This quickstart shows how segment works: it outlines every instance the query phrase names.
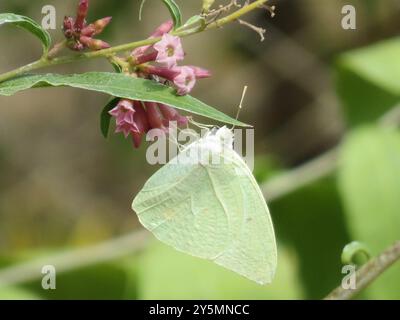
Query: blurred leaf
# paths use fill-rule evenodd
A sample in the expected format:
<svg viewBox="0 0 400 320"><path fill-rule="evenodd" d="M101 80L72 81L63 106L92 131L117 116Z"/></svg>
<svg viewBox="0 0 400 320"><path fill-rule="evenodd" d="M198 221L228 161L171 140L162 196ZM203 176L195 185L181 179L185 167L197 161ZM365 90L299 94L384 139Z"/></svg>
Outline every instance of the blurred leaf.
<svg viewBox="0 0 400 320"><path fill-rule="evenodd" d="M287 196L269 204L277 236L280 241L293 247L299 257L300 273L307 299L321 299L335 287L339 285L343 277L341 259L342 248L350 242L339 195L336 188L335 180L333 176L322 179Z"/></svg>
<svg viewBox="0 0 400 320"><path fill-rule="evenodd" d="M51 42L49 33L33 20L31 18L11 13L0 13L0 26L8 23L17 26L26 30L38 37L42 43L44 52L47 52L50 46Z"/></svg>
<svg viewBox="0 0 400 320"><path fill-rule="evenodd" d="M167 246L157 242L148 247L145 253L140 257L138 269L138 299L145 299L299 299L303 297L297 274L297 257L293 252L284 247L279 247L277 275L271 285L260 286L255 283L210 262L181 253Z"/></svg>
<svg viewBox="0 0 400 320"><path fill-rule="evenodd" d="M172 18L173 18L174 24L175 29L179 28L182 24L182 15L179 7L174 0L162 0L163 2L167 7L170 13Z"/></svg>
<svg viewBox="0 0 400 320"><path fill-rule="evenodd" d="M257 181L257 182L262 183L267 180L273 176L277 175L282 170L277 160L270 155L256 155L254 163L254 170L253 174Z"/></svg>
<svg viewBox="0 0 400 320"><path fill-rule="evenodd" d="M41 279L26 284L22 287L41 295L45 298L54 300L67 299L124 299L126 282L127 277L125 268L120 266L116 263L109 263L107 264L101 264L74 270L74 271L57 274L57 280L56 284L57 288L54 290L43 290L41 286Z"/></svg>
<svg viewBox="0 0 400 320"><path fill-rule="evenodd" d="M341 162L339 174L339 185L345 207L350 230L354 240L362 241L370 247L374 256L400 238L400 216L399 212L400 204L400 132L374 127L368 127L357 130L348 137L344 145L341 156ZM400 299L400 269L392 268L380 277L367 291L371 293L373 298L382 299Z"/></svg>
<svg viewBox="0 0 400 320"><path fill-rule="evenodd" d="M17 287L0 287L0 300L37 300L42 299L42 297L36 293L29 290Z"/></svg>
<svg viewBox="0 0 400 320"><path fill-rule="evenodd" d="M117 104L120 100L120 98L114 98L110 100L104 108L101 114L100 121L100 128L103 135L106 139L108 136L109 128L110 126L111 116L109 113Z"/></svg>
<svg viewBox="0 0 400 320"><path fill-rule="evenodd" d="M365 48L356 50L345 54L338 59L336 83L338 92L342 100L347 118L349 124L354 125L375 120L393 106L400 101L400 61L398 57L400 56L400 37Z"/></svg>
<svg viewBox="0 0 400 320"><path fill-rule="evenodd" d="M91 73L68 75L49 74L33 75L28 75L20 77L0 83L0 95L10 96L20 91L32 88L55 86L67 86L106 93L113 96L128 99L163 103L188 112L206 117L223 122L240 126L248 126L188 95L184 96L177 96L173 88L148 80L139 78L135 78L122 74L102 72L91 72Z"/></svg>

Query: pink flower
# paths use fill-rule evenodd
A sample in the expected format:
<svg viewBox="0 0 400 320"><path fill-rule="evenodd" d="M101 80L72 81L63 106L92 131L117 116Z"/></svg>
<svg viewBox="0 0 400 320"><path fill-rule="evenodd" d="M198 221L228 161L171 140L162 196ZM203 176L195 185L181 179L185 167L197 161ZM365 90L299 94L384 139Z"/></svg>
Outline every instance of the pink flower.
<svg viewBox="0 0 400 320"><path fill-rule="evenodd" d="M164 78L174 83L174 84L177 89L177 93L180 95L184 95L190 92L194 87L196 83L196 75L194 69L191 67L186 66L171 68L151 66L147 66L142 69L145 73L156 75L160 77Z"/></svg>
<svg viewBox="0 0 400 320"><path fill-rule="evenodd" d="M135 123L134 118L135 110L133 106L133 101L125 99L120 100L116 107L108 113L115 118L116 118L116 122L117 126L115 132L118 133L122 132L126 139L131 132L138 132L139 130Z"/></svg>
<svg viewBox="0 0 400 320"><path fill-rule="evenodd" d="M162 24L153 32L149 38L149 39L156 38L160 37L169 32L173 29L174 24L172 20L168 20ZM148 45L146 46L140 47L133 50L131 54L133 56L138 56L143 54L149 49L153 46L149 45Z"/></svg>
<svg viewBox="0 0 400 320"><path fill-rule="evenodd" d="M188 118L180 115L178 111L168 106L153 102L148 102L134 101L126 99L121 99L116 106L108 113L116 119L116 133L123 133L126 139L130 135L132 136L132 140L135 148L139 148L141 144L143 136L152 129L159 129L166 133L167 133L170 126L170 121L176 121L178 126L182 126L188 124Z"/></svg>
<svg viewBox="0 0 400 320"><path fill-rule="evenodd" d="M192 68L185 66L181 67L179 67L174 69L174 71L179 71L178 75L174 77L173 81L177 89L177 93L180 95L185 95L192 91L196 83L196 76L194 71Z"/></svg>
<svg viewBox="0 0 400 320"><path fill-rule="evenodd" d="M173 36L169 34L164 34L161 40L153 46L158 53L156 60L159 63L165 65L169 68L175 67L177 65L177 61L180 61L184 59L184 53L180 38L176 36Z"/></svg>

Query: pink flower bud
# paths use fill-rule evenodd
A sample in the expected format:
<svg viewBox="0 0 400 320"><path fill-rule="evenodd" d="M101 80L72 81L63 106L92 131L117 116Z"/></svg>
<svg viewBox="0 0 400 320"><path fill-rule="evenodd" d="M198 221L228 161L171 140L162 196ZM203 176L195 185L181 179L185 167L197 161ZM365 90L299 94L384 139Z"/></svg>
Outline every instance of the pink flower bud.
<svg viewBox="0 0 400 320"><path fill-rule="evenodd" d="M174 24L172 20L168 20L160 25L151 35L150 38L155 38L163 36L165 34L170 32L173 28Z"/></svg>
<svg viewBox="0 0 400 320"><path fill-rule="evenodd" d="M87 16L89 7L89 0L80 0L78 6L77 13L77 17L75 23L75 28L78 31L82 30L85 24L85 20Z"/></svg>
<svg viewBox="0 0 400 320"><path fill-rule="evenodd" d="M150 129L150 125L148 122L146 111L144 109L141 102L137 101L134 101L135 114L134 115L134 121L138 130L138 132L132 132L132 140L136 149L140 147L143 135L149 131Z"/></svg>
<svg viewBox="0 0 400 320"><path fill-rule="evenodd" d="M143 54L135 57L131 56L133 60L131 61L136 65L138 65L154 61L157 59L157 52L153 52L151 53Z"/></svg>
<svg viewBox="0 0 400 320"><path fill-rule="evenodd" d="M164 34L161 40L153 46L158 53L156 61L161 64L165 65L169 68L175 67L177 65L177 61L183 60L185 55L182 46L181 41L179 37L168 34Z"/></svg>
<svg viewBox="0 0 400 320"><path fill-rule="evenodd" d="M184 126L188 124L188 118L180 115L178 111L175 109L164 104L158 104L159 108L165 120L163 124L167 127L169 127L169 122L172 121L176 121L178 126Z"/></svg>
<svg viewBox="0 0 400 320"><path fill-rule="evenodd" d="M148 121L146 111L143 106L141 101L134 101L134 107L136 112L134 116L134 120L140 132L146 133L147 132L150 130L150 125Z"/></svg>
<svg viewBox="0 0 400 320"><path fill-rule="evenodd" d="M161 77L170 81L173 82L175 77L178 75L179 75L180 71L179 71L174 68L175 69L170 69L165 67L161 67L149 65L142 68L142 70L143 72Z"/></svg>
<svg viewBox="0 0 400 320"><path fill-rule="evenodd" d="M74 29L74 18L66 16L64 19L63 24L63 31L66 38L69 39L73 37Z"/></svg>
<svg viewBox="0 0 400 320"><path fill-rule="evenodd" d="M72 49L70 50L78 51L82 51L86 48L85 47L82 43L74 41L75 40L70 40L72 41L68 41L67 44L68 48Z"/></svg>
<svg viewBox="0 0 400 320"><path fill-rule="evenodd" d="M85 36L81 36L80 38L80 42L85 46L93 50L100 50L105 49L110 47L111 46L107 43L101 40L94 39L90 37Z"/></svg>
<svg viewBox="0 0 400 320"><path fill-rule="evenodd" d="M90 24L88 25L81 30L81 35L84 36L91 37L95 35L96 30L94 24Z"/></svg>
<svg viewBox="0 0 400 320"><path fill-rule="evenodd" d="M147 115L147 118L151 128L154 129L158 128L166 132L166 128L164 126L163 119L159 109L158 108L157 103L151 102L145 102L146 111Z"/></svg>
<svg viewBox="0 0 400 320"><path fill-rule="evenodd" d="M94 22L93 24L95 28L95 35L102 33L104 30L108 25L111 22L112 18L113 17L107 17L100 19Z"/></svg>
<svg viewBox="0 0 400 320"><path fill-rule="evenodd" d="M194 66L187 66L193 70L196 77L196 79L200 79L207 78L211 77L212 75L210 71L206 69Z"/></svg>

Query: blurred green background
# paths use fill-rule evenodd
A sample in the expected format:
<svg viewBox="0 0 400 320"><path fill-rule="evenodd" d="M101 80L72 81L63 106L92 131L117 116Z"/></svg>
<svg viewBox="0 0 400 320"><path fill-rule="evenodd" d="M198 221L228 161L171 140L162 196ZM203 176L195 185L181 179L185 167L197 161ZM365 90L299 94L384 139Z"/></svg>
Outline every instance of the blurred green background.
<svg viewBox="0 0 400 320"><path fill-rule="evenodd" d="M260 44L257 34L235 23L222 29L184 39L187 63L212 69L214 77L199 83L192 95L231 115L235 115L243 85L249 86L241 121L255 125L256 143L256 177L263 186L271 179L304 164L338 145L338 169L317 180L269 203L277 234L279 263L276 279L271 285L261 287L211 263L176 252L147 236L115 258L58 273L56 290L43 291L39 266L35 280L28 277L8 286L1 284L10 274L7 268L42 257L46 258L69 249L85 248L142 229L130 207L133 197L156 168L145 162L145 145L139 150L133 150L129 142L116 135L104 141L99 130L99 113L109 97L100 94L67 88L37 89L20 93L12 97L0 97L0 267L0 298L7 299L107 299L320 299L339 285L343 276L340 255L344 246L354 240L363 241L375 255L400 238L400 132L391 124L393 115L381 126L379 118L400 103L400 3L395 0L324 0L276 0L277 16L271 20L261 10L246 19L267 28L266 40ZM144 38L170 15L160 1L146 1L142 21L138 21L139 0L110 1L92 0L89 16L91 20L111 14L114 19L102 38L114 45ZM0 73L38 59L41 48L35 38L21 30L6 26L0 28ZM56 7L59 27L65 14L74 14L77 1L45 0L5 0L0 2L0 12L12 12L29 16L38 21L42 20L41 8L49 3ZM400 299L400 266L396 264L359 297L367 299ZM95 70L113 71L105 60L94 60L53 68L51 72L78 73ZM357 11L357 30L343 30L341 8L346 4L353 4ZM186 19L200 11L201 0L178 1ZM63 39L59 28L51 33L55 41Z"/></svg>

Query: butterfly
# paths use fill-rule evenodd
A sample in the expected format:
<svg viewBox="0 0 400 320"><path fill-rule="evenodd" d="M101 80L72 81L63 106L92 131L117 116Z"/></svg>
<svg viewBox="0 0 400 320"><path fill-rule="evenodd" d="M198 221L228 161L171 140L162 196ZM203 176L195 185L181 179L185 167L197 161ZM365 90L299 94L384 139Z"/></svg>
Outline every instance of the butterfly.
<svg viewBox="0 0 400 320"><path fill-rule="evenodd" d="M274 230L269 211L261 191L252 173L242 158L233 148L234 135L231 129L223 127L211 130L203 137L185 147L178 155L155 173L145 184L132 203L132 207L144 227L153 233L156 238L179 251L201 258L209 260L260 284L271 283L277 267L277 251Z"/></svg>

